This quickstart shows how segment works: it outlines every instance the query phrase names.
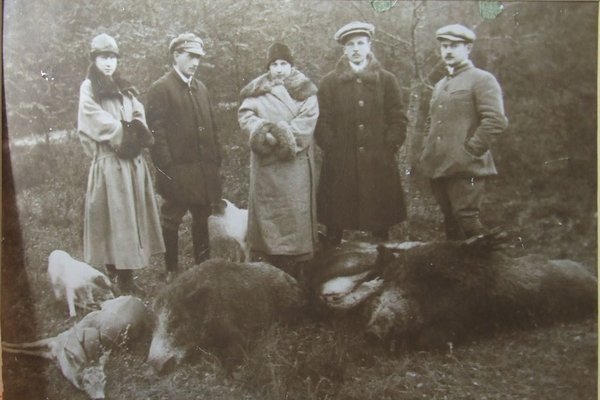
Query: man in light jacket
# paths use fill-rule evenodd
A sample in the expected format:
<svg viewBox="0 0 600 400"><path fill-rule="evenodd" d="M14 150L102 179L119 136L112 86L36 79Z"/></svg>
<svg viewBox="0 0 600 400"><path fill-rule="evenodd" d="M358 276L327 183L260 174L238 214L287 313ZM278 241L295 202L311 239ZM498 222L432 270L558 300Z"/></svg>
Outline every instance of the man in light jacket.
<svg viewBox="0 0 600 400"><path fill-rule="evenodd" d="M484 228L480 221L480 211L484 190L485 178L498 174L490 150L493 140L506 129L508 122L504 112L501 88L493 75L474 66L469 57L475 38L475 33L462 25L454 24L437 29L436 36L448 74L435 85L430 104L428 123L429 127L420 161L420 167L423 173L431 179L432 192L443 213L446 237L451 240L458 240L484 233Z"/></svg>

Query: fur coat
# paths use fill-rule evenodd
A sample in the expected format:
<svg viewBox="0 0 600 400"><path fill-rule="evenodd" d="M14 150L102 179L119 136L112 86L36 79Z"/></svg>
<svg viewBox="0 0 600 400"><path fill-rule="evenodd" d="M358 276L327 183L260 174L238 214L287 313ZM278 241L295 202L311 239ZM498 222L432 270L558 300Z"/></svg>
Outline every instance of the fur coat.
<svg viewBox="0 0 600 400"><path fill-rule="evenodd" d="M242 131L248 135L251 152L251 160L248 233L247 238L251 251L271 255L283 255L303 257L311 257L316 239L316 188L313 135L318 115L317 88L306 76L293 68L291 74L281 82L274 82L267 72L252 81L240 92L241 105L238 111L238 119ZM272 146L267 138L269 133L277 140Z"/></svg>
<svg viewBox="0 0 600 400"><path fill-rule="evenodd" d="M404 201L395 154L405 140L406 122L399 84L395 76L383 68L373 55L369 53L367 66L360 72L353 71L345 54L339 61L334 69L324 77L319 87L318 97L320 112L315 137L324 154L324 163L319 188L319 220L330 229L355 229L373 231L385 229L405 219L406 215Z"/></svg>

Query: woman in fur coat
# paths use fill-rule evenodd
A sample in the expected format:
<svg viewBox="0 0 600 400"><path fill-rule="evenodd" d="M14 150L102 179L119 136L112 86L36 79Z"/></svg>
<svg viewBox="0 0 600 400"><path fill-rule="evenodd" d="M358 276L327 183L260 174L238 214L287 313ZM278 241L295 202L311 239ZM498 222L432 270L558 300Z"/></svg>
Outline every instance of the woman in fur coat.
<svg viewBox="0 0 600 400"><path fill-rule="evenodd" d="M122 293L132 293L142 291L133 281L133 270L148 266L150 255L165 252L154 191L148 167L140 153L143 148L152 145L153 138L147 127L143 105L135 98L135 89L116 72L119 53L116 41L108 35L100 34L91 41L91 61L86 78L81 85L78 115L78 133L85 152L92 157L85 200L84 231L84 260L91 265L105 265L109 276L116 277L118 289Z"/></svg>
<svg viewBox="0 0 600 400"><path fill-rule="evenodd" d="M266 72L249 83L241 92L242 102L238 112L239 125L248 136L251 150L250 190L248 207L249 215L247 240L253 260L264 259L293 274L299 273L294 266L301 262L312 258L316 239L316 188L313 135L318 115L317 88L307 77L294 68L292 54L286 44L274 43L268 50Z"/></svg>

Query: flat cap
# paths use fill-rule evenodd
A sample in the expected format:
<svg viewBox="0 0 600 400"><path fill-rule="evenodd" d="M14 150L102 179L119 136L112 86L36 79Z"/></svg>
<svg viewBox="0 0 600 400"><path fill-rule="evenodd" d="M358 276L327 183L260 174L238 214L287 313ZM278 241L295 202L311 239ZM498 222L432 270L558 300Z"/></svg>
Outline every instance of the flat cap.
<svg viewBox="0 0 600 400"><path fill-rule="evenodd" d="M475 33L471 30L462 25L458 24L451 24L438 29L436 32L436 39L441 40L460 41L469 43L473 42L476 38Z"/></svg>
<svg viewBox="0 0 600 400"><path fill-rule="evenodd" d="M119 50L116 42L114 38L105 33L103 33L94 37L91 42L90 51L90 55L94 56L99 53L112 53L118 56L119 54Z"/></svg>
<svg viewBox="0 0 600 400"><path fill-rule="evenodd" d="M358 34L362 34L367 35L370 39L374 33L375 28L373 24L358 21L354 21L347 24L342 27L335 33L334 38L338 43L343 44L345 43L346 39L352 35Z"/></svg>
<svg viewBox="0 0 600 400"><path fill-rule="evenodd" d="M199 37L192 33L183 33L178 36L171 41L169 47L169 52L171 53L174 51L178 50L202 56L206 55L205 54L203 41Z"/></svg>

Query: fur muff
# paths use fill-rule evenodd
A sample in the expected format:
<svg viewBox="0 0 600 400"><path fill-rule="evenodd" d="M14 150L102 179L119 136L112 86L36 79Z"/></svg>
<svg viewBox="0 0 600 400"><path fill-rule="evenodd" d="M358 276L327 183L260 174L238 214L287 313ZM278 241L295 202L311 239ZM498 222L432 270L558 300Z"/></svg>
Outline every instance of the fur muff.
<svg viewBox="0 0 600 400"><path fill-rule="evenodd" d="M132 159L136 157L140 154L144 147L150 147L154 143L154 139L148 128L140 120L134 119L131 121L121 121L123 128L123 138L120 144L114 148L115 151L118 157L124 159Z"/></svg>
<svg viewBox="0 0 600 400"><path fill-rule="evenodd" d="M275 155L279 161L288 161L293 160L296 155L297 148L296 144L296 140L292 132L288 123L284 121L279 122L273 126L272 133L277 140L275 151Z"/></svg>
<svg viewBox="0 0 600 400"><path fill-rule="evenodd" d="M278 320L292 317L295 311L301 304L300 292L296 280L274 266L264 263L235 263L220 259L212 259L192 268L181 275L159 293L154 305L157 321L147 360L157 372L163 371L170 365L174 365L195 349L208 350L227 359L236 356L251 340L254 334L263 327Z"/></svg>
<svg viewBox="0 0 600 400"><path fill-rule="evenodd" d="M123 132L122 140L120 144L114 147L115 152L119 158L124 159L132 159L138 156L142 152L142 147L139 139L137 130L134 127L132 121L121 121Z"/></svg>
<svg viewBox="0 0 600 400"><path fill-rule="evenodd" d="M269 144L266 139L266 134L272 131L273 127L273 123L265 122L254 132L250 136L250 147L257 155L262 156L266 156L272 154L275 146Z"/></svg>

